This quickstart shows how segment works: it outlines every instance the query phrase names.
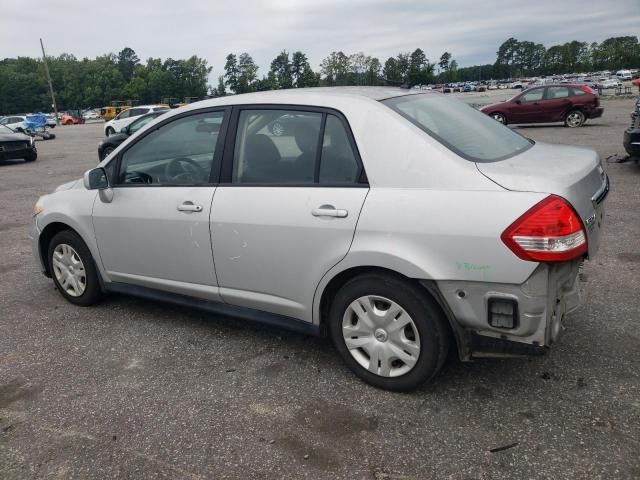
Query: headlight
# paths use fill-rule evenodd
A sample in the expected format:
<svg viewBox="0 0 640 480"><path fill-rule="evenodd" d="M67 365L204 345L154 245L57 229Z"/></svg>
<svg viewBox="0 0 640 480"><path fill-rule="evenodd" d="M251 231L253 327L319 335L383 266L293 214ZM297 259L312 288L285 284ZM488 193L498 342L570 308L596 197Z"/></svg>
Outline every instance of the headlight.
<svg viewBox="0 0 640 480"><path fill-rule="evenodd" d="M35 139L34 137L30 137L30 144L32 148L34 145Z"/></svg>
<svg viewBox="0 0 640 480"><path fill-rule="evenodd" d="M44 210L44 200L46 196L41 196L39 198L34 206L33 210L33 214L34 216L40 213Z"/></svg>

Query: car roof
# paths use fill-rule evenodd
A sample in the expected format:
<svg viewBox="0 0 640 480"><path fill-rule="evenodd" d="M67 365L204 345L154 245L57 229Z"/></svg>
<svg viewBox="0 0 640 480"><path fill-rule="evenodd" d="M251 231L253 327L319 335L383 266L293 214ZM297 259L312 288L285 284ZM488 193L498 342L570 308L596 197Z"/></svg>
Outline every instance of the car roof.
<svg viewBox="0 0 640 480"><path fill-rule="evenodd" d="M187 105L181 109L201 108L210 106L244 104L278 103L285 104L289 103L296 104L321 105L338 101L342 102L348 98L369 101L378 101L401 96L421 94L434 95L433 91L417 90L395 87L368 87L350 86L348 87L321 87L274 90L227 96L204 100Z"/></svg>

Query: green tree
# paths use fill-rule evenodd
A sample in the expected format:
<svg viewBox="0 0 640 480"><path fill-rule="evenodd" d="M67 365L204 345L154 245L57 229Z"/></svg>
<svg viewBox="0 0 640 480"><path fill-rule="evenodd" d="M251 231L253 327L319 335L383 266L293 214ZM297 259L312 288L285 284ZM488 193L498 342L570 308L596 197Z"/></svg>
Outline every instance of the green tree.
<svg viewBox="0 0 640 480"><path fill-rule="evenodd" d="M276 88L285 89L292 88L293 86L292 64L289 58L289 54L286 50L282 50L278 56L273 59L270 66L270 73L272 73L276 81Z"/></svg>
<svg viewBox="0 0 640 480"><path fill-rule="evenodd" d="M117 62L118 68L124 80L128 82L133 76L134 70L137 64L138 65L140 61L134 50L128 47L126 47L119 52L117 58Z"/></svg>

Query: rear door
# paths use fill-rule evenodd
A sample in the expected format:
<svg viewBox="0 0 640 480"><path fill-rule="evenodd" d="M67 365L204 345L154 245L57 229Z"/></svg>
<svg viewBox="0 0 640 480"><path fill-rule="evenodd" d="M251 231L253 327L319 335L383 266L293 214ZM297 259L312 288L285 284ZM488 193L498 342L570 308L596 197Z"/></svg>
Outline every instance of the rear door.
<svg viewBox="0 0 640 480"><path fill-rule="evenodd" d="M543 101L542 118L546 121L551 122L563 120L565 114L571 106L570 96L572 91L567 87L563 86L552 86L546 88L545 97Z"/></svg>
<svg viewBox="0 0 640 480"><path fill-rule="evenodd" d="M347 254L352 241L356 225L368 188L362 165L346 119L337 112L307 107L240 107L235 111L232 126L235 130L235 138L228 142L225 154L222 178L214 197L211 221L213 249L221 296L227 303L259 309L308 321L312 321L312 303L316 287L324 274Z"/></svg>
<svg viewBox="0 0 640 480"><path fill-rule="evenodd" d="M544 96L544 87L539 87L528 90L515 99L521 103L514 105L511 115L510 123L533 123L538 122L542 112L542 103Z"/></svg>

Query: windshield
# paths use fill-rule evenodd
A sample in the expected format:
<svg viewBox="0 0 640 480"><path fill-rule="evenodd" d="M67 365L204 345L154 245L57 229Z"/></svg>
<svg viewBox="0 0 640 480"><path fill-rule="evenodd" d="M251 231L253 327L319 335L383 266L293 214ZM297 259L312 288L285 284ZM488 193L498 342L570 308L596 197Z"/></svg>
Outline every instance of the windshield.
<svg viewBox="0 0 640 480"><path fill-rule="evenodd" d="M3 125L0 125L0 133L8 134L9 133L16 133L12 129Z"/></svg>
<svg viewBox="0 0 640 480"><path fill-rule="evenodd" d="M440 95L428 94L418 94L391 98L382 102L451 150L466 159L478 162L488 162L500 160L513 156L531 147L533 142L499 123L488 116L457 100Z"/></svg>

